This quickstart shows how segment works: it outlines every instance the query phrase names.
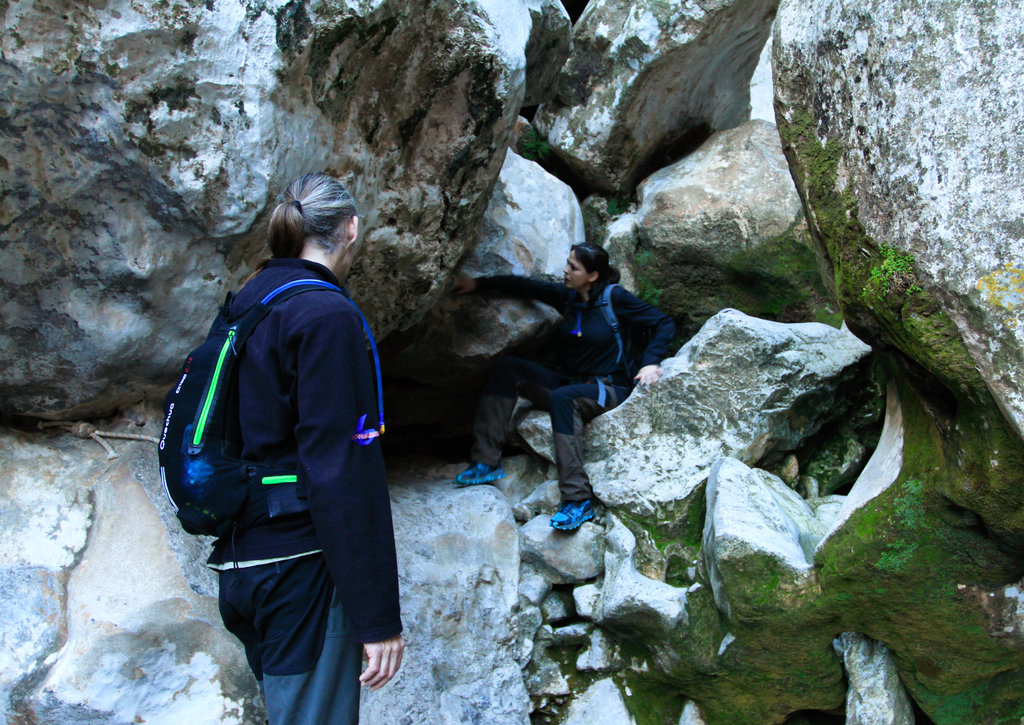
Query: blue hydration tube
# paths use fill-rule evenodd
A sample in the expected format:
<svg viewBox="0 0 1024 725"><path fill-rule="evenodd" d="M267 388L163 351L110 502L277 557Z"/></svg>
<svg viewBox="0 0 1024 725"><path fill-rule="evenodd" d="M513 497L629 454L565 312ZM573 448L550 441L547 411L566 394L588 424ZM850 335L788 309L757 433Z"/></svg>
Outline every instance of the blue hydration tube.
<svg viewBox="0 0 1024 725"><path fill-rule="evenodd" d="M303 279L287 283L273 290L261 300L261 304L266 304L276 296L281 293L298 286L313 286L336 291L343 293L355 309L360 318L365 333L369 341L374 363L378 409L378 428L363 428L367 416L363 413L357 424L357 430L352 439L360 445L369 445L373 439L383 434L385 430L383 407L382 377L378 350L374 336L366 319L356 303L347 295L343 289L326 281L313 279Z"/></svg>

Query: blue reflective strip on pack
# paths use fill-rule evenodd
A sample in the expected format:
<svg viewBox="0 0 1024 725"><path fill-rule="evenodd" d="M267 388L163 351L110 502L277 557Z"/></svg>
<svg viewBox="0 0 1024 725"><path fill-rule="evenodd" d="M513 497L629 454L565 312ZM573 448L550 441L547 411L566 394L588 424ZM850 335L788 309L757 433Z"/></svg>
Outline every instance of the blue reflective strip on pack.
<svg viewBox="0 0 1024 725"><path fill-rule="evenodd" d="M607 397L607 393L606 386L599 376L597 382L599 393L597 401L600 407L604 407Z"/></svg>
<svg viewBox="0 0 1024 725"><path fill-rule="evenodd" d="M290 282L280 286L272 291L261 300L260 304L267 304L275 297L279 294L292 288L299 286L315 286L342 292L341 288L326 281L313 279L304 279Z"/></svg>

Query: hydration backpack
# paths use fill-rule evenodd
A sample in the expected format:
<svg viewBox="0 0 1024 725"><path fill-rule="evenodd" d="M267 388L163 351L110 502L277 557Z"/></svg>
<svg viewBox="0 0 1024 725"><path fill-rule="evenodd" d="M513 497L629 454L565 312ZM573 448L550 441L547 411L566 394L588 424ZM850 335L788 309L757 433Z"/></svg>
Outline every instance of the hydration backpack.
<svg viewBox="0 0 1024 725"><path fill-rule="evenodd" d="M229 293L204 342L186 357L178 383L168 391L164 404L165 420L158 447L160 473L165 493L186 532L221 537L250 518L271 517L308 510L308 499L299 485L296 468L264 465L239 459L241 445L237 435L237 382L235 376L237 362L251 333L275 305L307 291L325 289L343 293L342 289L323 280L305 279L283 284L236 317L230 311L233 295ZM371 343L377 375L379 429L361 429L353 439L364 446L384 430L379 362L375 342L364 317L362 323Z"/></svg>

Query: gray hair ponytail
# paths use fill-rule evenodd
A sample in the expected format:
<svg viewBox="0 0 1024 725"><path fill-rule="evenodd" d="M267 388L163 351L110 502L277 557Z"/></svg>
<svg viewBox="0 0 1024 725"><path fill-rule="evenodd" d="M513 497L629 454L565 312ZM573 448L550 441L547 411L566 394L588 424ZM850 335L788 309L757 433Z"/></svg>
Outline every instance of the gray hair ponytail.
<svg viewBox="0 0 1024 725"><path fill-rule="evenodd" d="M294 258L300 255L306 241L311 240L328 252L333 251L339 242L334 236L334 232L342 222L359 214L354 198L341 182L334 178L320 172L305 174L292 181L279 198L278 203L271 216L268 227L270 252L273 258Z"/></svg>

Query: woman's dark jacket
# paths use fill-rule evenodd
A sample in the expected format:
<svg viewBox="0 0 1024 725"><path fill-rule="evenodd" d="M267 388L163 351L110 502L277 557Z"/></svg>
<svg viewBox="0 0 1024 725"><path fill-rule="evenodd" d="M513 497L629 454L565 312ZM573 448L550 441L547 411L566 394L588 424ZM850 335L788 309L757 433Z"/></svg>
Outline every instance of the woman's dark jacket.
<svg viewBox="0 0 1024 725"><path fill-rule="evenodd" d="M618 358L618 346L612 329L598 305L605 284L595 284L586 303L578 294L561 284L539 281L519 276L480 277L476 281L478 291L494 291L520 298L535 299L554 308L564 316L558 330L558 368L571 378L586 379L597 376L611 376L616 385L631 386L632 382ZM616 284L611 293L611 304L620 325L620 334L625 338L628 334L628 325L649 328L652 334L639 362L642 366L659 364L666 357L675 328L671 318Z"/></svg>
<svg viewBox="0 0 1024 725"><path fill-rule="evenodd" d="M360 417L366 413L365 428L377 425L376 389L360 317L349 298L328 289L302 293L275 306L250 336L238 366L239 419L244 460L297 466L299 484L308 486L309 511L268 519L216 542L210 563L272 559L321 549L341 599L352 636L359 642L377 642L401 633L396 558L389 497L379 438L364 447L352 441ZM273 260L241 290L232 304L233 313L246 309L279 285L298 279L320 279L339 285L333 274L321 264L298 259Z"/></svg>

